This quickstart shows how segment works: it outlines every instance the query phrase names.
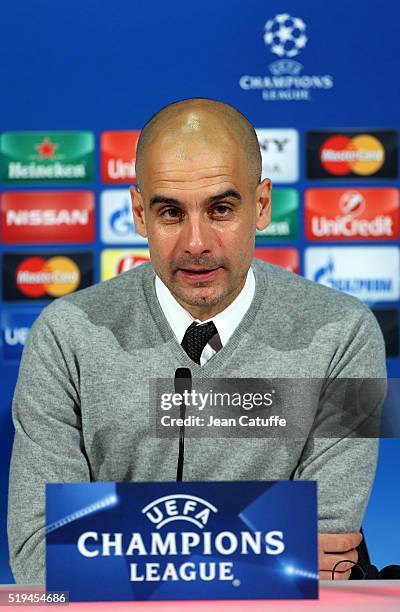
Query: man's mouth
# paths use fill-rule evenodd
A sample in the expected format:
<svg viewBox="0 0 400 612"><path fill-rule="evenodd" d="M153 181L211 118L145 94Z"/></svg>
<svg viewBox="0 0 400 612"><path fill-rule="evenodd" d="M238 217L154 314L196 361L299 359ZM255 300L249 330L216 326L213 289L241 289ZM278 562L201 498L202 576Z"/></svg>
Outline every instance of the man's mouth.
<svg viewBox="0 0 400 612"><path fill-rule="evenodd" d="M210 280L217 276L222 269L220 266L215 268L179 268L178 273L184 278L188 280Z"/></svg>

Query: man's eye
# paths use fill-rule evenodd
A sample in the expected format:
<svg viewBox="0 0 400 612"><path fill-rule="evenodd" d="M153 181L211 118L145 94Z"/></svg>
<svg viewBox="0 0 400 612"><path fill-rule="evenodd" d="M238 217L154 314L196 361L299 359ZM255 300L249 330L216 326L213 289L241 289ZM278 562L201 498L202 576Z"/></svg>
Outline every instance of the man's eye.
<svg viewBox="0 0 400 612"><path fill-rule="evenodd" d="M211 214L215 214L218 216L226 216L231 212L231 208L228 206L222 204L214 206L214 207Z"/></svg>
<svg viewBox="0 0 400 612"><path fill-rule="evenodd" d="M164 209L161 213L161 216L168 219L176 219L181 217L182 213L183 212L176 208L166 208L168 209Z"/></svg>

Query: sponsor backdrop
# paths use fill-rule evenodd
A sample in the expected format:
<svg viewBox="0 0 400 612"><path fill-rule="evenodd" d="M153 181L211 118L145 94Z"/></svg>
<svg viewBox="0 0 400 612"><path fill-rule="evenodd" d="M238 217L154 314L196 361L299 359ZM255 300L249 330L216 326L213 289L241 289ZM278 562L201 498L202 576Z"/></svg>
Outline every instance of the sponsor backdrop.
<svg viewBox="0 0 400 612"><path fill-rule="evenodd" d="M8 469L13 435L10 412L20 356L29 329L40 311L53 299L128 270L148 259L147 242L136 234L130 212L129 185L135 182L135 150L141 127L157 109L177 99L196 96L214 97L235 104L255 124L263 157L263 176L274 180L272 225L256 237L256 255L321 283L356 296L373 307L386 339L389 376L400 377L399 331L400 265L399 241L398 84L397 67L400 43L396 28L400 15L398 2L382 2L378 11L361 0L320 2L237 0L197 3L177 0L167 5L155 0L117 3L104 0L101 12L95 0L32 3L18 0L4 16L1 42L2 118L0 129L1 382L0 405L1 444L0 582L11 582L5 533ZM372 559L378 566L400 562L400 529L395 510L400 502L399 485L400 441L384 440L381 445L379 467L364 525Z"/></svg>

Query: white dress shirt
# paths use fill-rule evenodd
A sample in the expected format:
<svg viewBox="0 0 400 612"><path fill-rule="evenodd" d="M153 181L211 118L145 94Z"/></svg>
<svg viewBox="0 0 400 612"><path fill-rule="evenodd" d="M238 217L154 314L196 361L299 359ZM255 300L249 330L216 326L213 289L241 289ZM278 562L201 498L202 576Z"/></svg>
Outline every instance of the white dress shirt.
<svg viewBox="0 0 400 612"><path fill-rule="evenodd" d="M166 318L178 341L181 344L187 328L195 321L199 323L205 323L212 320L217 328L222 347L226 344L247 311L253 299L255 291L255 279L253 271L249 268L244 286L240 293L230 305L222 311L206 321L202 321L193 318L191 314L179 304L166 286L156 274L155 287L157 298ZM204 365L217 351L209 344L206 344L200 358L200 365Z"/></svg>

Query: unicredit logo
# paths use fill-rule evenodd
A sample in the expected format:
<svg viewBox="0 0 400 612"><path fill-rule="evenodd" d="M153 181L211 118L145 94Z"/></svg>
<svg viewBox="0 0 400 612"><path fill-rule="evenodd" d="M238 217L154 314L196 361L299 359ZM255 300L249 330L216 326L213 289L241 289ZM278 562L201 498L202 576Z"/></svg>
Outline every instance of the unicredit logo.
<svg viewBox="0 0 400 612"><path fill-rule="evenodd" d="M364 196L358 191L347 191L340 197L339 204L340 211L345 215L358 216L364 212L366 204Z"/></svg>
<svg viewBox="0 0 400 612"><path fill-rule="evenodd" d="M305 195L305 213L306 235L307 239L312 240L318 239L325 240L393 240L399 237L398 213L399 209L399 197L397 189L391 188L366 188L357 190L323 189L307 189Z"/></svg>
<svg viewBox="0 0 400 612"><path fill-rule="evenodd" d="M106 183L121 183L132 184L136 178L136 170L135 166L136 158L136 148L140 133L139 129L134 131L110 131L104 132L101 136L101 171L102 181Z"/></svg>

